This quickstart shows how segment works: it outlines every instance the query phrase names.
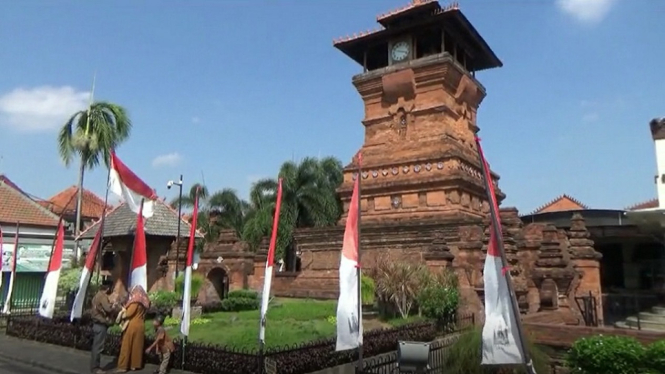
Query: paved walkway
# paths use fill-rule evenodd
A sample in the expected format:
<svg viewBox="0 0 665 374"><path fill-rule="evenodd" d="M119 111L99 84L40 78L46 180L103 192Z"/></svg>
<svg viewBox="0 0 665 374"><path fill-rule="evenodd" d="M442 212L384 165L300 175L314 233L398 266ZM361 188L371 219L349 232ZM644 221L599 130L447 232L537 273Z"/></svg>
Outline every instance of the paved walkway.
<svg viewBox="0 0 665 374"><path fill-rule="evenodd" d="M50 372L62 374L85 374L90 372L89 366L90 358L89 352L81 351L63 347L10 337L6 336L4 333L0 333L0 358L13 361L20 363L47 370ZM112 358L107 356L103 356L102 363L104 369L108 370L112 373L115 368L112 362ZM131 372L135 374L153 373L156 367L148 364L144 370ZM171 370L171 374L192 374L177 370Z"/></svg>

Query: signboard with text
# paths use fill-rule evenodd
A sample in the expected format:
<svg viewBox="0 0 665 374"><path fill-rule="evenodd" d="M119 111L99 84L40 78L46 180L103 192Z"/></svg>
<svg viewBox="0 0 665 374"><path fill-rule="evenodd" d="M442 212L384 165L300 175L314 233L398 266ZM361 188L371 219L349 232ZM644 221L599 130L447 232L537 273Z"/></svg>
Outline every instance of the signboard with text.
<svg viewBox="0 0 665 374"><path fill-rule="evenodd" d="M50 245L19 244L18 248L17 267L17 272L46 272L47 270L52 249ZM2 272L10 272L15 250L13 243L3 243L2 248ZM74 246L65 246L63 253L63 270L71 267L73 258L75 254Z"/></svg>

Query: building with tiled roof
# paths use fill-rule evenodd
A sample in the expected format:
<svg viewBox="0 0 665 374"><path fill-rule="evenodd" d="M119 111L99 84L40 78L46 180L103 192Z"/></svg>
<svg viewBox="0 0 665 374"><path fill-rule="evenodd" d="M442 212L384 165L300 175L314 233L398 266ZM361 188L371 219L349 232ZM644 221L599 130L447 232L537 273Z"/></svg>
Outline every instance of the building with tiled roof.
<svg viewBox="0 0 665 374"><path fill-rule="evenodd" d="M104 244L104 252L102 266L102 275L116 275L115 281L121 285L119 289L125 289L125 281L128 277L128 269L131 259L136 228L137 214L132 211L127 204L122 203L107 213L103 221L103 228L101 228L101 220L95 222L78 237L83 240L89 240L94 238L100 228L103 230ZM164 261L177 241L178 233L178 225L180 221L180 248L185 247L191 227L190 223L178 216L178 212L161 200L156 200L154 204L154 211L152 217L144 219L144 229L146 237L148 261L148 287L154 289L164 287L164 283L173 282L173 277L167 277L165 272L155 271L161 266L165 265ZM203 238L202 234L197 231L196 238ZM179 256L184 258L185 251L181 250ZM179 262L181 268L185 261Z"/></svg>
<svg viewBox="0 0 665 374"><path fill-rule="evenodd" d="M13 182L3 175L0 181L0 224L12 226L17 224L56 229L58 224L59 216L42 206L31 198Z"/></svg>
<svg viewBox="0 0 665 374"><path fill-rule="evenodd" d="M72 227L75 225L78 189L78 186L71 186L48 199L38 202L43 206L59 216L62 215L64 220ZM100 218L104 212L104 201L94 193L84 188L83 191L82 206L81 229L84 229ZM111 207L107 205L107 212Z"/></svg>
<svg viewBox="0 0 665 374"><path fill-rule="evenodd" d="M566 194L563 194L547 203L543 205L530 214L536 214L550 212L566 211L581 210L588 209L588 206L582 203L578 200Z"/></svg>

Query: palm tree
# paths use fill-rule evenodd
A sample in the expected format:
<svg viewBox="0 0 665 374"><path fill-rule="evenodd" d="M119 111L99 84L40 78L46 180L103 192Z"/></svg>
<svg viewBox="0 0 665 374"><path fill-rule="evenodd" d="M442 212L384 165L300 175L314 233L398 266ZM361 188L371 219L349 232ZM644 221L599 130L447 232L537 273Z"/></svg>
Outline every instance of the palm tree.
<svg viewBox="0 0 665 374"><path fill-rule="evenodd" d="M80 166L78 180L78 189L76 219L76 235L81 231L81 210L83 191L84 174L86 169L92 170L102 162L108 167L110 163L110 154L115 148L129 137L132 125L126 110L121 106L107 102L96 102L91 104L87 110L82 110L73 114L60 130L58 137L58 145L59 153L66 166L70 165L76 155L80 160Z"/></svg>
<svg viewBox="0 0 665 374"><path fill-rule="evenodd" d="M193 207L197 189L199 189L199 213L197 221L197 228L203 231L206 237L206 241L212 241L218 237L220 229L233 229L240 238L245 221L245 217L250 209L249 203L239 198L235 190L227 188L210 195L206 186L196 182L190 189L188 194L182 196L181 200L177 197L169 203L175 210L181 202L182 207L189 208Z"/></svg>
<svg viewBox="0 0 665 374"><path fill-rule="evenodd" d="M292 243L293 234L296 228L307 227L318 227L334 225L340 218L342 211L341 203L336 194L336 189L341 183L343 179L341 160L331 157L327 157L322 159L306 158L299 163L287 161L280 168L279 177L283 179L283 192L278 233L277 254L278 258L282 258ZM277 181L273 179L263 179L254 184L250 193L250 204L253 210L249 212L243 232L243 238L254 248L258 247L262 238L270 234L275 206Z"/></svg>

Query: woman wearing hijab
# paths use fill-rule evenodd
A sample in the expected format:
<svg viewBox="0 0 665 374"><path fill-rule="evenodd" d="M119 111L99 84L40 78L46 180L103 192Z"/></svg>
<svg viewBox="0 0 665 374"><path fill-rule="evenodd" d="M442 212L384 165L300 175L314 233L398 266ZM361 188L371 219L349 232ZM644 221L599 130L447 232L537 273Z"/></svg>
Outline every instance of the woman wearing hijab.
<svg viewBox="0 0 665 374"><path fill-rule="evenodd" d="M140 286L134 286L131 291L127 302L124 307L124 315L122 319L121 325L124 329L118 361L118 368L116 372L126 372L129 370L138 370L142 368L143 360L145 333L145 315L150 305L148 296L144 289Z"/></svg>

